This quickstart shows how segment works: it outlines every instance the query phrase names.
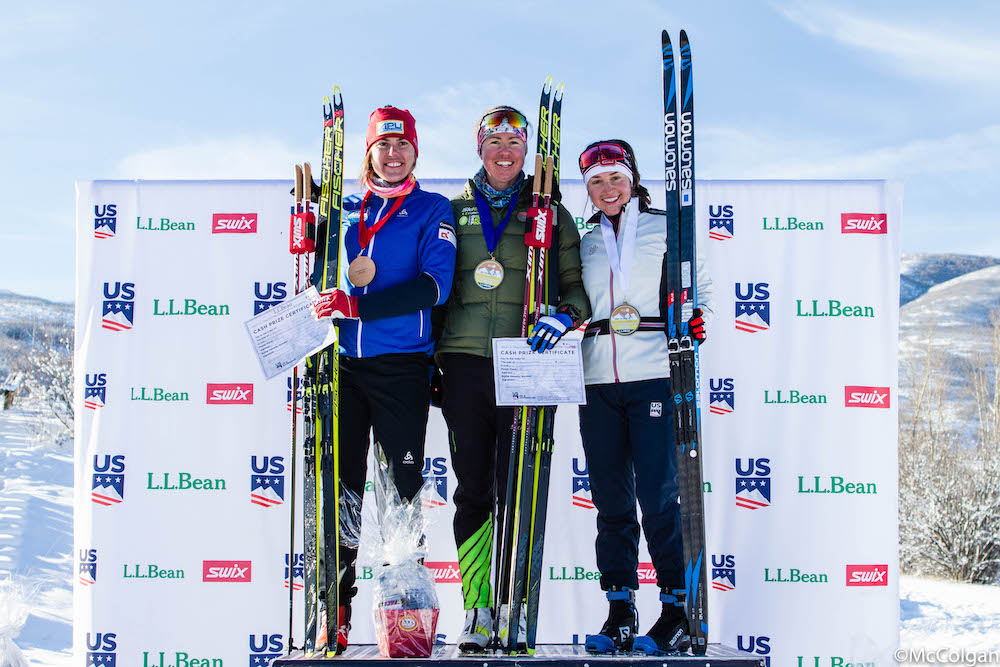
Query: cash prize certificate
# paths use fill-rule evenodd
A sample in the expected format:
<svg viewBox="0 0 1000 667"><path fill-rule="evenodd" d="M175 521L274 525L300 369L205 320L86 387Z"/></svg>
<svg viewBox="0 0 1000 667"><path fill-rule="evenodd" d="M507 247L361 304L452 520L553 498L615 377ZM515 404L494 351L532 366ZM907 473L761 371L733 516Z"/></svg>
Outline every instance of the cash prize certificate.
<svg viewBox="0 0 1000 667"><path fill-rule="evenodd" d="M316 287L311 286L304 291L262 312L245 322L246 330L264 375L269 380L290 370L308 356L336 342L337 334L331 319L317 320L313 317L310 307L319 297Z"/></svg>
<svg viewBox="0 0 1000 667"><path fill-rule="evenodd" d="M579 338L562 339L551 349L543 353L533 352L524 338L493 338L493 356L495 391L498 406L518 406L531 405L538 406L586 403L582 357Z"/></svg>

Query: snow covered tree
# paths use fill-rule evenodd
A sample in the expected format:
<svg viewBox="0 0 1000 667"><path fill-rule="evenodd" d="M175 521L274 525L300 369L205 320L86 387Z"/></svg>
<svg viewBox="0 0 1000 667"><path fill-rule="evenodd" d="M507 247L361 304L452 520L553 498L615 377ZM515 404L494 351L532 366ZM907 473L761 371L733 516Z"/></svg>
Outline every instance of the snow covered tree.
<svg viewBox="0 0 1000 667"><path fill-rule="evenodd" d="M947 395L948 375L929 345L923 358L911 372L911 395L900 406L899 471L900 563L903 572L934 575L965 582L996 584L1000 575L1000 319L993 317L991 358L978 360L961 371L965 381L964 386L975 398L971 414L959 413Z"/></svg>
<svg viewBox="0 0 1000 667"><path fill-rule="evenodd" d="M42 410L42 421L34 425L39 435L52 435L59 441L72 437L74 417L73 388L73 334L40 332L36 335L30 345L26 345L23 354L15 365L24 377L24 389L30 396L32 403ZM54 418L57 432L51 433L45 421L52 423Z"/></svg>

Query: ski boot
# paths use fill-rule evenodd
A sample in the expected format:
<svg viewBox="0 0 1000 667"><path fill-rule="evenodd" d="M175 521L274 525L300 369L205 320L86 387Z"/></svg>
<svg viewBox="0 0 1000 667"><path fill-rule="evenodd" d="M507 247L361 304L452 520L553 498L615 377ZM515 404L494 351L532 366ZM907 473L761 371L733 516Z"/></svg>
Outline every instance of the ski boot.
<svg viewBox="0 0 1000 667"><path fill-rule="evenodd" d="M338 628L336 644L336 654L339 655L345 652L348 646L348 634L351 626L350 622L351 614L351 605L338 606Z"/></svg>
<svg viewBox="0 0 1000 667"><path fill-rule="evenodd" d="M497 648L502 651L506 651L509 631L509 604L502 604L500 607L499 618L497 622L498 631L497 634ZM526 638L526 605L522 603L520 609L517 640L515 650L521 652L527 651Z"/></svg>
<svg viewBox="0 0 1000 667"><path fill-rule="evenodd" d="M636 638L634 644L634 649L650 656L659 656L680 653L688 651L690 644L688 621L685 611L686 594L684 590L676 590L670 593L663 589L660 595L662 610L659 618L647 634Z"/></svg>
<svg viewBox="0 0 1000 667"><path fill-rule="evenodd" d="M635 591L629 588L614 586L605 593L610 604L609 615L598 635L586 635L585 650L590 653L602 654L631 651L638 623L637 611L635 605Z"/></svg>
<svg viewBox="0 0 1000 667"><path fill-rule="evenodd" d="M458 645L461 652L466 653L476 653L484 651L488 646L493 634L494 627L491 608L475 608L466 610L465 624L462 633L458 639Z"/></svg>

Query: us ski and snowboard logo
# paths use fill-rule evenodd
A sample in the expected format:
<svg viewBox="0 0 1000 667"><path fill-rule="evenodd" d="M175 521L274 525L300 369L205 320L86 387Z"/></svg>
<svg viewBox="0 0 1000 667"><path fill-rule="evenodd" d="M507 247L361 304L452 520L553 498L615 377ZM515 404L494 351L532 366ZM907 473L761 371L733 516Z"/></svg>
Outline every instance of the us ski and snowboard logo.
<svg viewBox="0 0 1000 667"><path fill-rule="evenodd" d="M97 549L92 548L88 549L82 549L78 551L79 559L79 583L84 586L89 586L96 583L98 558Z"/></svg>
<svg viewBox="0 0 1000 667"><path fill-rule="evenodd" d="M424 508L434 508L441 507L447 504L447 463L445 457L426 457L422 475L425 483L421 493L421 500Z"/></svg>
<svg viewBox="0 0 1000 667"><path fill-rule="evenodd" d="M114 283L103 282L103 289L102 328L117 332L129 330L133 327L134 319L135 283L129 282L123 283L119 281Z"/></svg>
<svg viewBox="0 0 1000 667"><path fill-rule="evenodd" d="M719 415L728 415L735 411L735 399L734 382L733 378L711 378L709 398L710 406L710 412Z"/></svg>
<svg viewBox="0 0 1000 667"><path fill-rule="evenodd" d="M770 300L769 284L764 282L758 283L747 282L749 283L735 283L735 328L740 331L755 333L768 330L770 326L769 313Z"/></svg>
<svg viewBox="0 0 1000 667"><path fill-rule="evenodd" d="M737 648L742 651L755 654L764 658L765 667L771 667L771 649L770 644L771 638L767 636L756 635L737 635Z"/></svg>
<svg viewBox="0 0 1000 667"><path fill-rule="evenodd" d="M104 506L110 506L122 503L124 499L124 487L125 455L99 455L95 454L93 459L92 502Z"/></svg>
<svg viewBox="0 0 1000 667"><path fill-rule="evenodd" d="M287 296L287 284L283 281L274 283L270 282L263 283L259 282L254 282L254 289L253 314L257 315L273 306L280 304Z"/></svg>
<svg viewBox="0 0 1000 667"><path fill-rule="evenodd" d="M280 657L284 654L283 634L263 634L259 635L251 634L249 637L249 667L264 667L269 664L273 660Z"/></svg>
<svg viewBox="0 0 1000 667"><path fill-rule="evenodd" d="M297 381L295 396L296 413L301 415L303 411L302 401L303 397L303 379L298 376ZM288 377L286 380L286 410L290 412L292 409L293 402L292 387L292 378Z"/></svg>
<svg viewBox="0 0 1000 667"><path fill-rule="evenodd" d="M291 583L293 590L298 591L304 589L304 568L305 560L304 553L296 553L294 556L294 562L291 569L292 573ZM289 588L289 554L285 552L284 561L284 588Z"/></svg>
<svg viewBox="0 0 1000 667"><path fill-rule="evenodd" d="M116 633L98 632L94 633L88 632L86 635L87 656L86 661L87 666L112 667L116 667L116 658L117 642Z"/></svg>
<svg viewBox="0 0 1000 667"><path fill-rule="evenodd" d="M734 234L734 223L733 206L729 204L721 205L709 205L709 237L714 240L723 241L733 238Z"/></svg>
<svg viewBox="0 0 1000 667"><path fill-rule="evenodd" d="M736 491L735 506L753 510L764 508L769 506L771 502L771 479L770 458L749 458L745 459L735 458L736 477L735 481Z"/></svg>
<svg viewBox="0 0 1000 667"><path fill-rule="evenodd" d="M589 469L585 459L574 457L571 462L572 468L572 505L586 509L595 509L592 497L591 488L589 478Z"/></svg>
<svg viewBox="0 0 1000 667"><path fill-rule="evenodd" d="M107 373L95 373L93 374L85 374L84 405L86 409L96 410L102 408L106 405L107 377Z"/></svg>
<svg viewBox="0 0 1000 667"><path fill-rule="evenodd" d="M724 554L716 555L712 554L712 585L713 589L725 592L731 591L735 589L735 557L730 554Z"/></svg>
<svg viewBox="0 0 1000 667"><path fill-rule="evenodd" d="M117 216L117 204L113 204L94 205L94 237L100 239L114 238L116 234Z"/></svg>
<svg viewBox="0 0 1000 667"><path fill-rule="evenodd" d="M284 456L251 456L251 470L250 503L264 507L272 507L284 503Z"/></svg>

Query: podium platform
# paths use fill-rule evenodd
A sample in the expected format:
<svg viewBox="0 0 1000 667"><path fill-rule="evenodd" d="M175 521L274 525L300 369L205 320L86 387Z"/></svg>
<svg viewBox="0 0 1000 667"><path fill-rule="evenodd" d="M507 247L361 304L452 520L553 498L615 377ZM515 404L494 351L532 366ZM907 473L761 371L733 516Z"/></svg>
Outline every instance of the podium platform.
<svg viewBox="0 0 1000 667"><path fill-rule="evenodd" d="M389 659L381 656L376 645L364 645L350 646L344 654L334 658L306 657L299 651L272 661L270 667L316 667L338 663L360 666L384 665L390 661L417 667L527 667L592 667L596 665L610 667L625 667L633 665L639 667L764 667L764 658L719 644L710 644L705 656L682 655L650 657L640 653L605 655L594 655L586 652L583 645L561 644L539 645L533 657L526 654L510 655L492 651L475 654L463 654L452 644L435 645L430 658L405 658Z"/></svg>

